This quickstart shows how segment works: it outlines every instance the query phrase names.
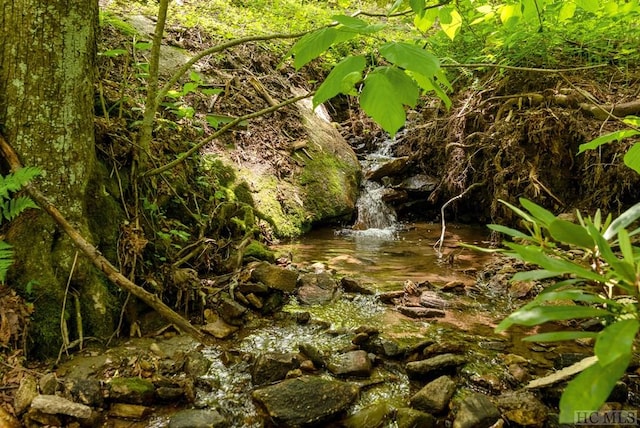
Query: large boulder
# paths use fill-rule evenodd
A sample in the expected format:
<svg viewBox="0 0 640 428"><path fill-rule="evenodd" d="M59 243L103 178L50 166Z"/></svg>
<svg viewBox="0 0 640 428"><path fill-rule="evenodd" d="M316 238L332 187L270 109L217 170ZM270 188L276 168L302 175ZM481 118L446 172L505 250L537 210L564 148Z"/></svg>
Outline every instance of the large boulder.
<svg viewBox="0 0 640 428"><path fill-rule="evenodd" d="M280 427L292 427L317 425L334 419L344 412L354 402L358 395L358 389L355 385L340 381L311 376L305 376L286 380L280 383L255 390L252 394L253 398L263 406L276 425Z"/></svg>

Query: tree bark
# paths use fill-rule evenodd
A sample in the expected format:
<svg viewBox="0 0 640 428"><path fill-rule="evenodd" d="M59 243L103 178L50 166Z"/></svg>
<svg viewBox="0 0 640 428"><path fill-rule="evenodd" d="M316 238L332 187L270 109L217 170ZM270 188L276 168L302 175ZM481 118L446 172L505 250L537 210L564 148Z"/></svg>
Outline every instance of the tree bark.
<svg viewBox="0 0 640 428"><path fill-rule="evenodd" d="M98 0L0 0L0 127L8 142L18 153L24 164L41 168L43 173L38 185L50 201L61 209L64 216L86 237L92 237L87 215L100 196L96 190L97 165L93 126L94 74L98 20ZM31 335L41 353L56 353L61 343L60 318L66 282L71 274L71 291L80 294L85 335L106 336L113 330L117 303L106 282L86 261L71 271L76 250L69 239L44 212L30 212L12 223L6 239L15 247L15 264L10 273L13 285L35 302L34 329Z"/></svg>

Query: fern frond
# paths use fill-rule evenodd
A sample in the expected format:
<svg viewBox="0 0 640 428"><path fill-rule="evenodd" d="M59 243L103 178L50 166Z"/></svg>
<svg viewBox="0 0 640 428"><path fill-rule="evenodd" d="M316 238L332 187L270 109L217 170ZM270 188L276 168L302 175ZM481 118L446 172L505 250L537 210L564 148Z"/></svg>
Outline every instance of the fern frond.
<svg viewBox="0 0 640 428"><path fill-rule="evenodd" d="M21 197L14 198L7 201L2 205L2 217L9 221L13 220L15 218L21 213L27 209L32 208L39 209L35 202L28 197L20 196Z"/></svg>
<svg viewBox="0 0 640 428"><path fill-rule="evenodd" d="M7 273L9 268L13 262L13 251L12 246L4 241L0 240L0 283L4 283L6 278Z"/></svg>
<svg viewBox="0 0 640 428"><path fill-rule="evenodd" d="M4 177L0 177L0 197L6 199L10 198L10 193L18 191L26 184L34 178L42 173L41 169L34 167L24 167L13 173L8 174Z"/></svg>

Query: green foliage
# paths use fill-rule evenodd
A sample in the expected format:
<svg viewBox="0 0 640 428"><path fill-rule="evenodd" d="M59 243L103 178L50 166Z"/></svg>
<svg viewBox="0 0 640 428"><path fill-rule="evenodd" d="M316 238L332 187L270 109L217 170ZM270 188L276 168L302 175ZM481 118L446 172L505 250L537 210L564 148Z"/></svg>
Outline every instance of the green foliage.
<svg viewBox="0 0 640 428"><path fill-rule="evenodd" d="M500 333L515 324L533 326L551 322L575 319L598 319L605 328L599 332L564 331L534 335L525 340L542 342L594 338L597 362L583 371L568 384L560 402L560 423L573 423L576 411L597 411L609 395L618 379L623 375L632 357L633 346L640 328L640 308L638 302L640 282L640 248L632 244L631 237L640 233L640 228L628 233L627 228L640 218L640 204L635 205L613 221L610 216L603 221L601 213L597 212L593 218L584 218L578 213L578 224L558 218L545 209L526 199L520 199L522 209L502 201L522 218L528 233L492 224L492 229L510 236L514 240L505 243L504 253L541 267L537 270L515 274L513 281L555 278L557 282L540 294L532 301L510 315L497 326L496 331ZM584 253L582 258L575 257L572 247ZM624 298L615 297L620 293L625 294Z"/></svg>
<svg viewBox="0 0 640 428"><path fill-rule="evenodd" d="M578 154L582 153L587 150L592 150L604 145L615 141L619 142L625 139L640 135L640 117L632 116L628 116L623 120L626 124L632 127L632 129L624 129L603 135L587 143L580 145ZM640 143L635 143L627 152L623 159L624 163L630 168L640 174Z"/></svg>
<svg viewBox="0 0 640 428"><path fill-rule="evenodd" d="M39 208L30 198L23 196L14 197L14 193L18 191L32 179L41 174L41 170L33 167L26 167L0 178L0 224L5 220L10 221L14 219L22 212L30 208ZM0 282L4 283L7 272L13 261L12 257L13 255L12 247L4 241L0 240Z"/></svg>

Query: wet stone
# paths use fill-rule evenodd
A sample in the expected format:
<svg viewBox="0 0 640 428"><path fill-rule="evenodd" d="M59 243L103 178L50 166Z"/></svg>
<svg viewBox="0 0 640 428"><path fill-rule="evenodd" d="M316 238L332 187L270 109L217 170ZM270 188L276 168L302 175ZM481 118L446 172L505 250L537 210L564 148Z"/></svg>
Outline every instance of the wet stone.
<svg viewBox="0 0 640 428"><path fill-rule="evenodd" d="M26 411L31 404L33 399L38 396L37 385L36 379L32 376L27 376L22 379L14 397L14 406L16 414L20 415Z"/></svg>
<svg viewBox="0 0 640 428"><path fill-rule="evenodd" d="M362 294L367 295L375 295L375 290L368 288L358 281L352 278L347 277L343 277L340 282L340 284L345 292Z"/></svg>
<svg viewBox="0 0 640 428"><path fill-rule="evenodd" d="M456 383L448 376L442 376L427 384L410 399L411 407L432 414L436 414L444 412L448 407L449 402L455 391L456 387Z"/></svg>
<svg viewBox="0 0 640 428"><path fill-rule="evenodd" d="M543 426L548 417L548 408L533 394L526 391L520 391L516 392L509 392L502 395L497 399L497 407L501 410L503 417L516 424L524 426Z"/></svg>
<svg viewBox="0 0 640 428"><path fill-rule="evenodd" d="M237 331L238 327L230 325L225 322L220 318L216 318L215 321L207 323L207 324L201 328L204 332L209 334L219 339L223 339L227 338Z"/></svg>
<svg viewBox="0 0 640 428"><path fill-rule="evenodd" d="M109 410L109 415L113 417L126 419L139 420L145 419L147 417L151 414L151 408L145 406L129 404L119 403L114 403Z"/></svg>
<svg viewBox="0 0 640 428"><path fill-rule="evenodd" d="M243 324L242 317L247 312L247 308L239 303L233 300L227 298L223 298L218 308L218 312L221 318L227 323L232 325L239 326Z"/></svg>
<svg viewBox="0 0 640 428"><path fill-rule="evenodd" d="M298 426L319 425L334 419L345 411L354 402L358 395L358 389L354 384L311 376L303 376L298 378L286 380L277 384L255 390L252 394L253 398L263 406L277 426Z"/></svg>
<svg viewBox="0 0 640 428"><path fill-rule="evenodd" d="M356 350L334 356L327 365L329 370L334 374L340 376L370 377L372 369L372 363L366 351L360 350Z"/></svg>
<svg viewBox="0 0 640 428"><path fill-rule="evenodd" d="M110 387L110 399L113 401L134 404L150 404L153 400L155 393L155 386L148 380L135 377L130 378L115 378L111 380Z"/></svg>
<svg viewBox="0 0 640 428"><path fill-rule="evenodd" d="M254 385L262 385L285 379L288 372L298 368L300 364L293 353L265 353L258 356L255 361L252 370L252 381Z"/></svg>
<svg viewBox="0 0 640 428"><path fill-rule="evenodd" d="M325 358L324 357L317 348L310 344L299 344L298 348L300 352L311 360L315 367L321 368L326 366Z"/></svg>
<svg viewBox="0 0 640 428"><path fill-rule="evenodd" d="M456 367L466 363L467 361L465 357L459 355L449 354L442 354L427 359L408 363L406 365L406 370L409 377L413 379L417 379L434 378L441 375L445 372L454 370Z"/></svg>
<svg viewBox="0 0 640 428"><path fill-rule="evenodd" d="M175 402L179 401L184 398L185 394L184 389L177 387L166 387L157 387L156 394L159 400L167 402Z"/></svg>
<svg viewBox="0 0 640 428"><path fill-rule="evenodd" d="M33 400L31 404L31 408L47 414L56 415L65 415L74 417L80 419L89 419L92 415L92 411L90 407L82 404L76 403L59 396L51 395L38 395Z"/></svg>
<svg viewBox="0 0 640 428"><path fill-rule="evenodd" d="M303 304L311 305L315 305L327 303L331 301L336 297L338 285L336 280L332 278L328 272L324 272L317 274L305 274L300 277L300 284L297 291L298 300Z"/></svg>
<svg viewBox="0 0 640 428"><path fill-rule="evenodd" d="M172 416L169 423L169 428L211 428L226 427L229 425L225 418L219 413L213 410L182 410Z"/></svg>
<svg viewBox="0 0 640 428"><path fill-rule="evenodd" d="M340 422L340 425L346 428L374 428L386 426L385 423L387 423L393 411L392 406L385 402L377 402L364 408Z"/></svg>
<svg viewBox="0 0 640 428"><path fill-rule="evenodd" d="M250 277L255 281L263 284L272 289L274 289L289 293L293 292L296 287L298 276L297 272L264 262L258 264L253 270Z"/></svg>
<svg viewBox="0 0 640 428"><path fill-rule="evenodd" d="M424 348L422 352L424 356L431 356L441 354L462 354L466 352L466 348L465 344L458 342L442 342L438 343L434 343Z"/></svg>
<svg viewBox="0 0 640 428"><path fill-rule="evenodd" d="M404 171L407 167L409 158L405 156L393 159L381 164L377 167L365 173L365 180L376 181L380 180L384 177L390 176L397 175Z"/></svg>
<svg viewBox="0 0 640 428"><path fill-rule="evenodd" d="M42 376L38 382L41 393L45 395L54 395L58 388L58 381L55 373L49 372Z"/></svg>
<svg viewBox="0 0 640 428"><path fill-rule="evenodd" d="M398 428L434 428L436 425L436 421L435 417L428 413L409 408L398 408L396 414L396 424Z"/></svg>
<svg viewBox="0 0 640 428"><path fill-rule="evenodd" d="M404 352L397 343L393 341L383 337L377 336L368 338L370 339L359 346L368 352L374 353L374 354L392 358L400 356L405 353Z"/></svg>
<svg viewBox="0 0 640 428"><path fill-rule="evenodd" d="M66 387L75 401L93 407L102 407L103 403L103 398L102 389L100 383L97 379L73 379L66 382Z"/></svg>
<svg viewBox="0 0 640 428"><path fill-rule="evenodd" d="M500 413L496 406L485 395L477 393L473 393L463 399L455 416L453 428L490 428L500 417Z"/></svg>
<svg viewBox="0 0 640 428"><path fill-rule="evenodd" d="M201 352L197 351L190 351L185 357L185 362L184 369L186 373L190 376L195 378L203 376L206 374L211 366L212 362L204 356Z"/></svg>
<svg viewBox="0 0 640 428"><path fill-rule="evenodd" d="M411 318L442 318L446 316L446 314L443 310L430 308L421 307L405 306L398 306L397 309L400 313Z"/></svg>

